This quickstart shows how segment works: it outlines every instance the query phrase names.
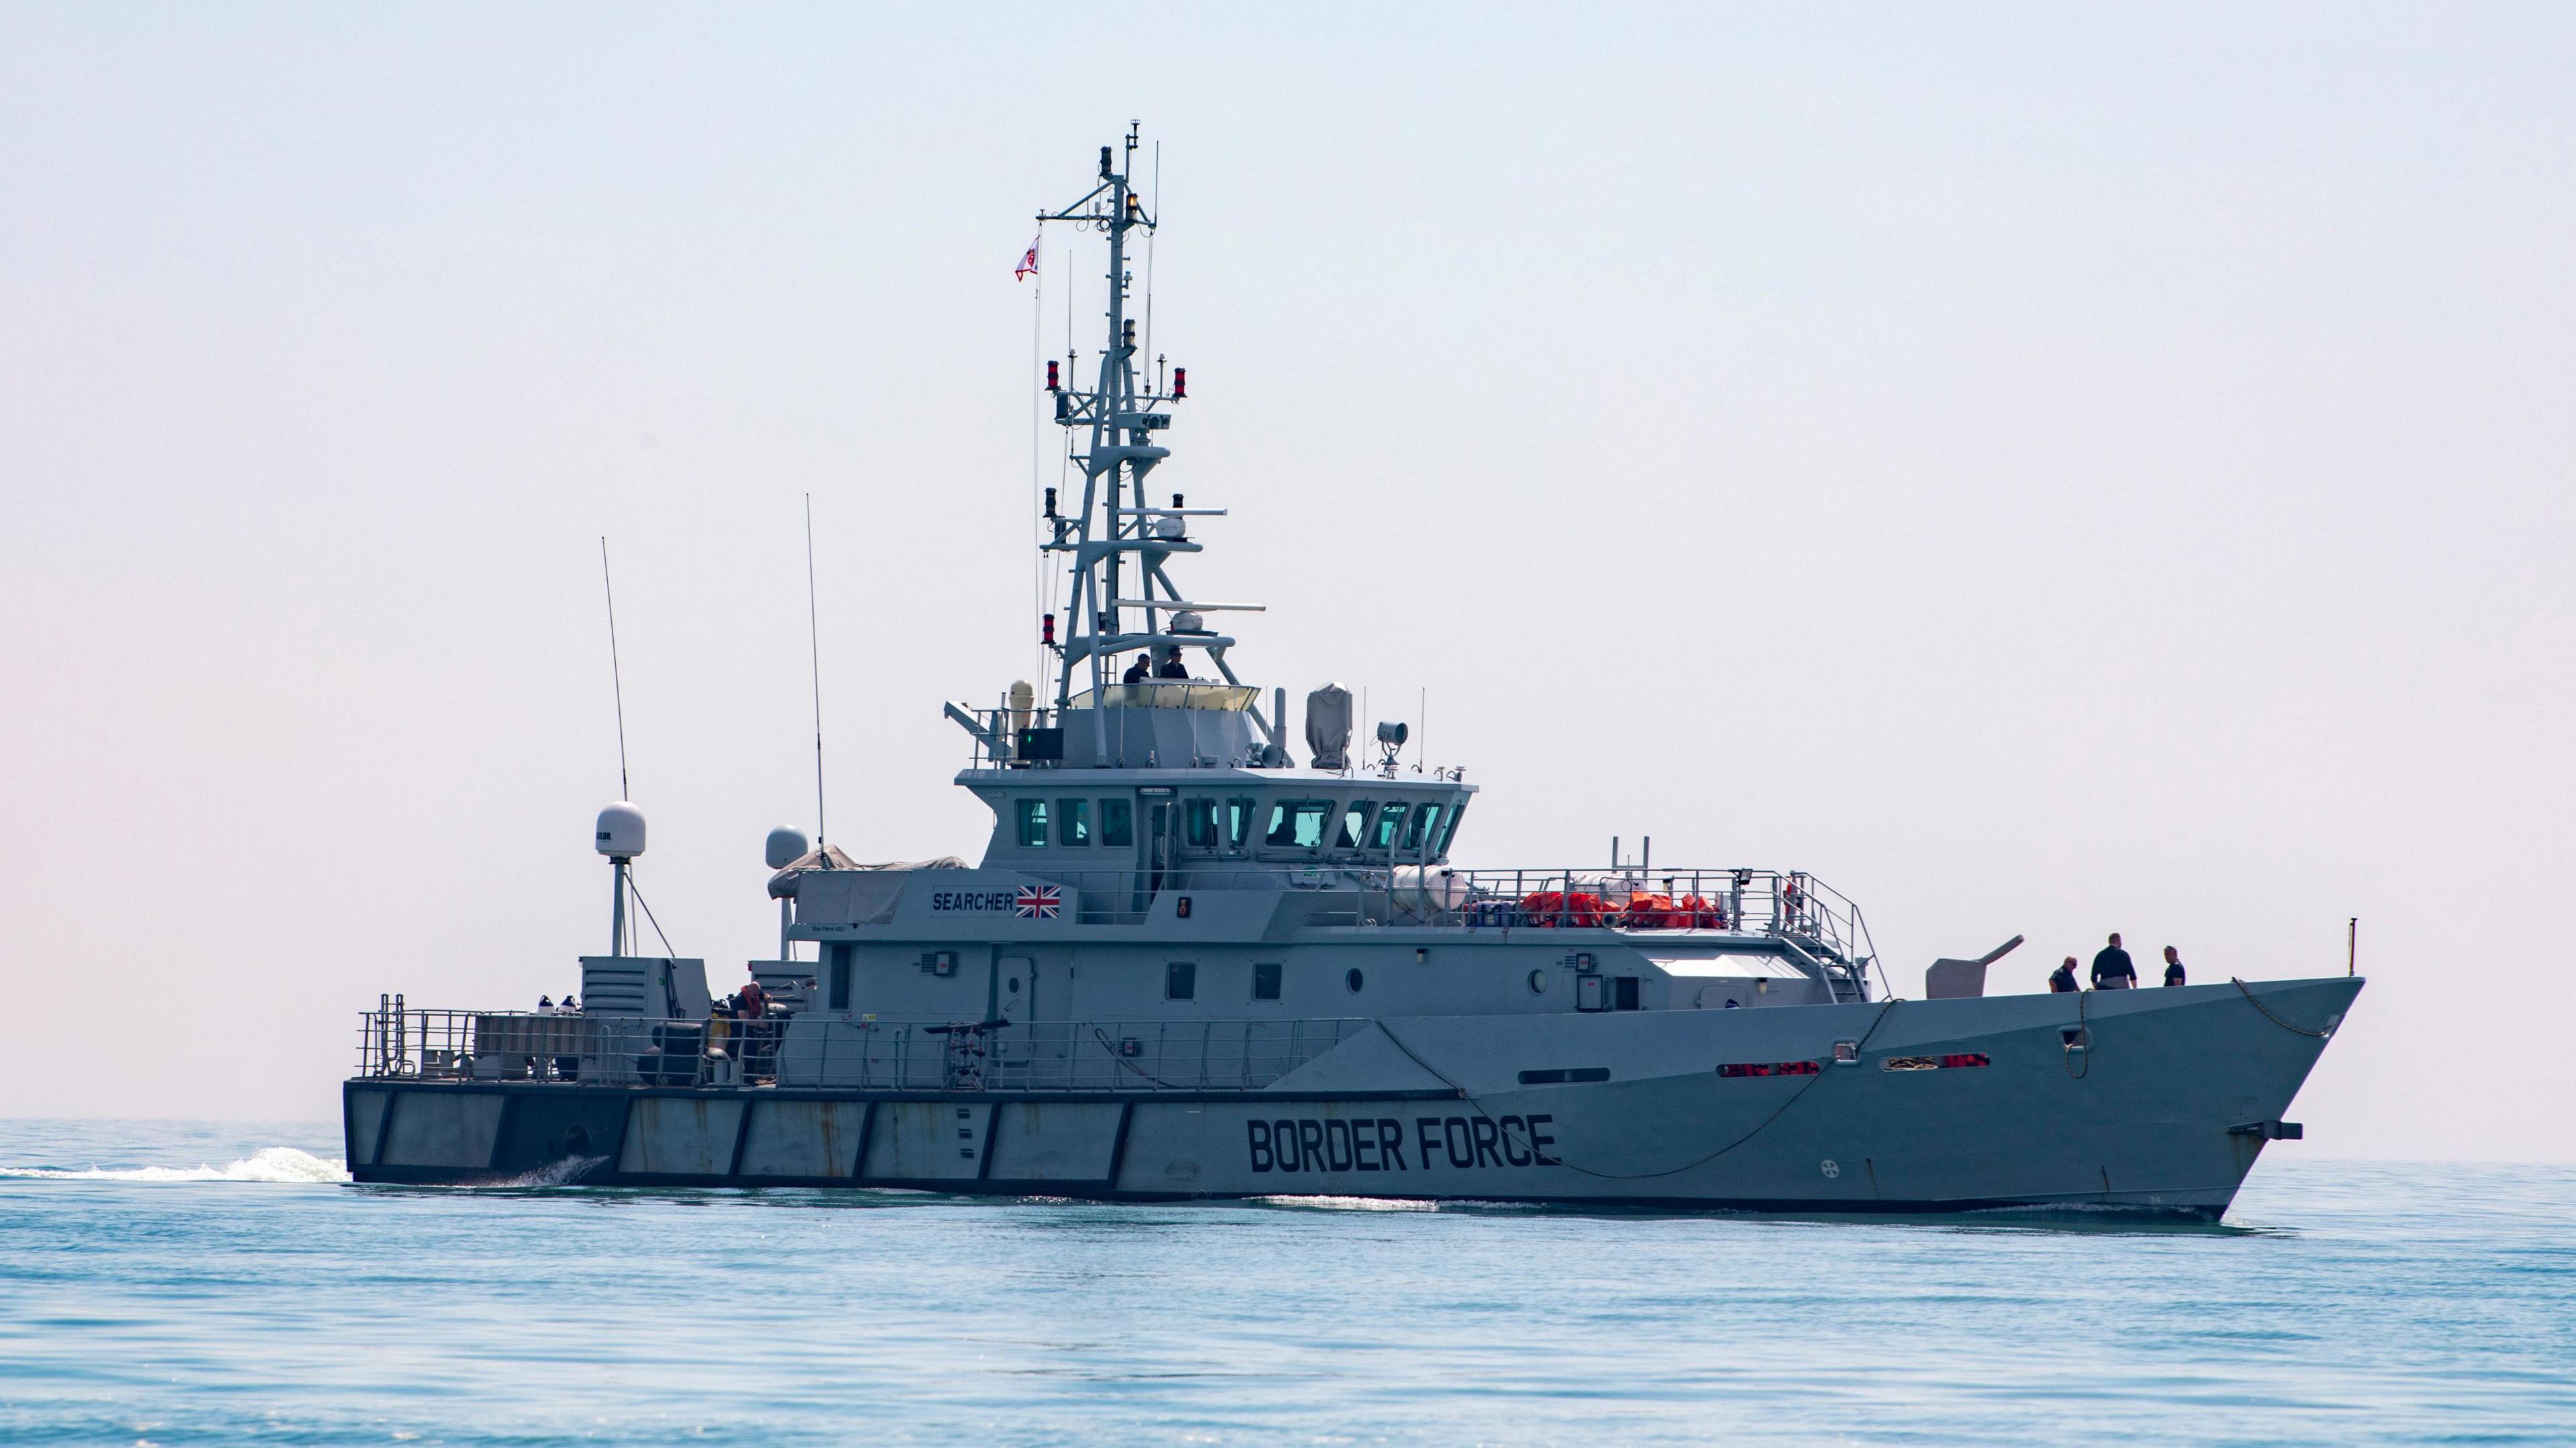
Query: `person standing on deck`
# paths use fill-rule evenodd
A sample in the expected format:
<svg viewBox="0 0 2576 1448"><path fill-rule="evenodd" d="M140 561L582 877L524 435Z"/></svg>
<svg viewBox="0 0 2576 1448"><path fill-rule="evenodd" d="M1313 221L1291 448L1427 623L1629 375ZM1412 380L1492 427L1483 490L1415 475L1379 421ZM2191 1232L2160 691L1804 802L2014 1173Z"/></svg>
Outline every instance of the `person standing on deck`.
<svg viewBox="0 0 2576 1448"><path fill-rule="evenodd" d="M2093 986L2096 990L2136 988L2137 976L2130 956L2122 947L2120 934L2116 932L2109 935L2107 947L2097 954L2092 963L2090 973Z"/></svg>
<svg viewBox="0 0 2576 1448"><path fill-rule="evenodd" d="M2176 947L2169 945L2164 948L2165 967L2162 982L2165 987L2179 987L2186 984L2186 973L2184 964L2180 961Z"/></svg>
<svg viewBox="0 0 2576 1448"><path fill-rule="evenodd" d="M2048 978L2048 986L2051 993L2076 993L2079 989L2077 974L2077 958L2070 955L2063 962Z"/></svg>

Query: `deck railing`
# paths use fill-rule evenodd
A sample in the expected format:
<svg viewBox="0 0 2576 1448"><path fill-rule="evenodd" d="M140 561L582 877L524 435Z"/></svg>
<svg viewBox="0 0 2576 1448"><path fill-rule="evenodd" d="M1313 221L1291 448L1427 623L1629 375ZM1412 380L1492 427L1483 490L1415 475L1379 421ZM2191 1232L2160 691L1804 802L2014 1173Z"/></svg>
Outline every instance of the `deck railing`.
<svg viewBox="0 0 2576 1448"><path fill-rule="evenodd" d="M1079 891L1075 917L1085 923L1132 924L1147 918L1160 894L1283 889L1326 893L1307 923L1350 926L1407 925L1478 928L1605 928L1626 931L1710 931L1779 936L1825 948L1818 954L1852 963L1875 954L1858 905L1810 874L1756 869L1472 869L1318 861L1264 863L1186 859L1167 869L1096 870L1027 869L1027 873Z"/></svg>
<svg viewBox="0 0 2576 1448"><path fill-rule="evenodd" d="M361 1018L358 1076L369 1078L543 1082L620 1086L772 1085L893 1090L1142 1092L1260 1090L1370 1026L1365 1019L1001 1022L891 1021L818 1016L670 1021L582 1014L422 1010L389 996Z"/></svg>

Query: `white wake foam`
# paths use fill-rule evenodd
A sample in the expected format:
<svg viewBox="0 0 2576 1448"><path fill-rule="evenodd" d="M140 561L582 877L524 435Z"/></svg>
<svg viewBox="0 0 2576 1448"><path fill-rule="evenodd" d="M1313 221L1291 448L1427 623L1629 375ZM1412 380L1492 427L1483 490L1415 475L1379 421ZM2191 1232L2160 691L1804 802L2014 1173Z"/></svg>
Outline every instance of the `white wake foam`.
<svg viewBox="0 0 2576 1448"><path fill-rule="evenodd" d="M39 1179L115 1181L148 1183L243 1182L306 1184L344 1183L351 1180L342 1165L290 1147L269 1147L222 1167L204 1164L191 1168L160 1167L71 1169L46 1167L0 1167L0 1177Z"/></svg>
<svg viewBox="0 0 2576 1448"><path fill-rule="evenodd" d="M1441 1204L1435 1200L1323 1195L1283 1195L1258 1196L1248 1199L1261 1204L1312 1209L1384 1212L1437 1212Z"/></svg>
<svg viewBox="0 0 2576 1448"><path fill-rule="evenodd" d="M607 1155L593 1156L573 1156L535 1168L519 1175L490 1185L500 1188L516 1189L554 1187L576 1183L591 1170L607 1161Z"/></svg>

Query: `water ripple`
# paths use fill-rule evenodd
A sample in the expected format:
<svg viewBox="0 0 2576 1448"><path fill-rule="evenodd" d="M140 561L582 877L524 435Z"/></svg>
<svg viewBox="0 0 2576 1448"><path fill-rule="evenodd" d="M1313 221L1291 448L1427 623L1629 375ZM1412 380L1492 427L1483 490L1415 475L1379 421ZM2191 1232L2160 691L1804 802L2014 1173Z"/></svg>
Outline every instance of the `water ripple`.
<svg viewBox="0 0 2576 1448"><path fill-rule="evenodd" d="M343 1186L333 1128L15 1122L0 1137L0 1442L591 1444L681 1438L718 1443L1177 1441L1697 1442L1757 1434L1895 1444L2060 1443L2073 1436L2200 1443L2567 1443L2576 1400L2576 1169L2336 1163L2270 1153L2227 1224L2178 1230L2040 1216L1884 1221L1602 1213L1451 1203L1261 1202L1188 1206L973 1200L916 1193L598 1191L538 1181L470 1192Z"/></svg>

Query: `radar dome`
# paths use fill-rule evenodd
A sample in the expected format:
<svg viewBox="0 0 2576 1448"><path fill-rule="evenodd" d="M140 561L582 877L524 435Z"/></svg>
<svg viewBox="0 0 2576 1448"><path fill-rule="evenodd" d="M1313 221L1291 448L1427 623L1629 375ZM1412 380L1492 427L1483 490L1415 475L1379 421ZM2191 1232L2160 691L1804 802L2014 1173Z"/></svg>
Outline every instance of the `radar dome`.
<svg viewBox="0 0 2576 1448"><path fill-rule="evenodd" d="M765 856L768 867L774 870L783 869L808 853L809 843L806 836L792 827L778 827L767 835Z"/></svg>
<svg viewBox="0 0 2576 1448"><path fill-rule="evenodd" d="M631 858L645 853L646 823L642 812L628 802L620 801L603 808L597 819L595 845L597 852L613 859Z"/></svg>

